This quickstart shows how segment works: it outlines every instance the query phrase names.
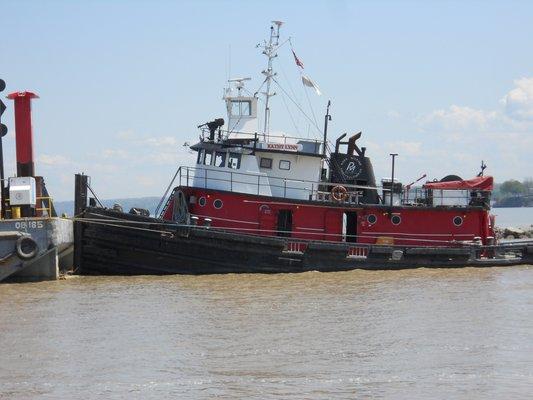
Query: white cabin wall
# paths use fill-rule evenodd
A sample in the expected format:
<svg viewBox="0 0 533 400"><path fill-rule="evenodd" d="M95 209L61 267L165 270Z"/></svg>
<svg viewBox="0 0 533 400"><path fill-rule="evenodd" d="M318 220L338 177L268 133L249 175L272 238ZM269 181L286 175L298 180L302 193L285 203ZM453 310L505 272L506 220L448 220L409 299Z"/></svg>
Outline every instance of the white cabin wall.
<svg viewBox="0 0 533 400"><path fill-rule="evenodd" d="M273 196L292 198L297 199L308 199L313 190L317 190L317 184L320 180L322 162L321 158L287 153L262 152L258 151L256 153L259 171L268 175L270 179L271 191ZM261 158L272 158L272 169L259 167ZM279 169L279 162L283 160L290 161L290 170L283 170ZM306 182L298 182L300 181L308 181Z"/></svg>
<svg viewBox="0 0 533 400"><path fill-rule="evenodd" d="M294 154L256 151L255 155L242 153L241 149L232 149L226 151L226 158L224 167L218 167L214 165L214 151L211 165L197 164L196 168L189 170L187 183L195 187L260 195L308 200L313 191L318 189L322 164L321 158ZM241 154L240 168L234 169L228 167L229 152ZM261 158L268 158L272 160L272 168L260 168ZM280 169L280 161L290 161L290 170ZM183 178L181 183L185 184Z"/></svg>

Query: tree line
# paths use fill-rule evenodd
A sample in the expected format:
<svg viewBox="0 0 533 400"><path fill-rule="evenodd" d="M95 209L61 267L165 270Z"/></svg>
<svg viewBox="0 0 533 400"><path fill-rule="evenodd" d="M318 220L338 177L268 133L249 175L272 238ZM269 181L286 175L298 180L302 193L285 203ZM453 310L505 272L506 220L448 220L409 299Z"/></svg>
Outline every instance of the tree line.
<svg viewBox="0 0 533 400"><path fill-rule="evenodd" d="M521 182L517 180L513 179L505 181L503 183L495 185L495 189L493 193L493 198L495 202L492 206L497 207L533 207L533 178L526 178Z"/></svg>
<svg viewBox="0 0 533 400"><path fill-rule="evenodd" d="M498 191L502 197L517 196L527 194L533 194L533 178L526 178L521 182L517 180L512 179L504 182L498 185Z"/></svg>

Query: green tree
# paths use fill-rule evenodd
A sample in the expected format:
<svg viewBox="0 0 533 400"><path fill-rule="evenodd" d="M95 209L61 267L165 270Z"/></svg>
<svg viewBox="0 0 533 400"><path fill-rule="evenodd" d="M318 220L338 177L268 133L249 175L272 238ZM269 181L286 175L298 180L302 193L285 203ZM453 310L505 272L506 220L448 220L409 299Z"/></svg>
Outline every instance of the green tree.
<svg viewBox="0 0 533 400"><path fill-rule="evenodd" d="M500 187L500 190L502 194L513 195L518 195L526 192L527 190L523 183L520 182L516 180L510 180L503 182Z"/></svg>

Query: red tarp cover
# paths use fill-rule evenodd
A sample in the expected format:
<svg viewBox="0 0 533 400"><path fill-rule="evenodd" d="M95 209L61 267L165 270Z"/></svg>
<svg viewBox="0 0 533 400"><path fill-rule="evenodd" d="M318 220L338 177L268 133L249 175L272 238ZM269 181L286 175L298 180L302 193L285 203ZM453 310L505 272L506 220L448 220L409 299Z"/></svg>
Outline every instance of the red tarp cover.
<svg viewBox="0 0 533 400"><path fill-rule="evenodd" d="M484 177L477 177L472 179L466 180L457 181L441 182L432 182L426 183L423 187L427 189L454 190L484 190L489 191L493 190L493 176L486 176Z"/></svg>

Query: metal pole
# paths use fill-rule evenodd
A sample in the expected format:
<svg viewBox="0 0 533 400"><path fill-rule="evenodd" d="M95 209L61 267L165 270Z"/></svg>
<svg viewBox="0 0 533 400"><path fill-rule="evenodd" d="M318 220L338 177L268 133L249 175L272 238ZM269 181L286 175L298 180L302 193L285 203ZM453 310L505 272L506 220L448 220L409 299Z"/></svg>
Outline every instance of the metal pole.
<svg viewBox="0 0 533 400"><path fill-rule="evenodd" d="M4 176L4 166L3 153L2 138L0 135L0 189L1 205L0 203L1 215L1 219L5 219L5 215L6 201L5 202L6 194Z"/></svg>
<svg viewBox="0 0 533 400"><path fill-rule="evenodd" d="M5 188L4 166L3 153L2 138L7 132L7 127L0 123L0 215L1 219L5 219L5 208L6 204L5 200L7 196L6 197ZM6 108L5 104L0 100L0 118ZM0 79L0 93L4 90L6 85L4 80Z"/></svg>
<svg viewBox="0 0 533 400"><path fill-rule="evenodd" d="M325 114L325 119L323 135L323 157L326 157L327 135L328 125L328 121L331 121L331 116L329 112L331 102L332 101L328 100L327 109L326 116Z"/></svg>
<svg viewBox="0 0 533 400"><path fill-rule="evenodd" d="M270 36L269 43L263 46L264 50L263 52L268 58L268 64L267 69L263 72L266 76L265 80L266 84L265 101L264 129L263 132L265 141L269 135L270 115L269 100L274 94L270 93L271 81L274 75L272 67L272 61L277 55L277 50L279 43L279 32L282 21L272 21L273 24L270 29ZM275 24L277 28L273 28Z"/></svg>
<svg viewBox="0 0 533 400"><path fill-rule="evenodd" d="M392 209L393 203L393 195L394 181L395 163L395 157L399 154L395 153L390 153L390 154L392 158L392 168L391 179L390 198L390 206Z"/></svg>

